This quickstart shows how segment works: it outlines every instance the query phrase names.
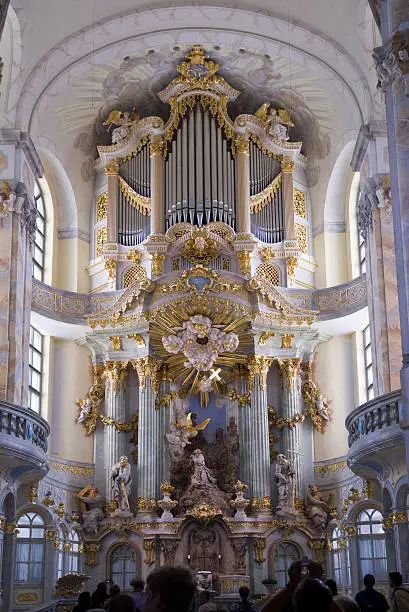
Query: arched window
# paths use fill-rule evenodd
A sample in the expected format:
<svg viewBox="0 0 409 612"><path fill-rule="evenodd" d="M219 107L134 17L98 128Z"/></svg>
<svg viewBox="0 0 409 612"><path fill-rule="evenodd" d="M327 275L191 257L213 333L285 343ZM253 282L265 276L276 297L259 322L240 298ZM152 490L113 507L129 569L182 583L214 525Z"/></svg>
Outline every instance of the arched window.
<svg viewBox="0 0 409 612"><path fill-rule="evenodd" d="M363 331L364 355L365 366L366 384L367 401L368 401L374 398L373 370L373 362L372 357L371 340L370 327L368 324Z"/></svg>
<svg viewBox="0 0 409 612"><path fill-rule="evenodd" d="M123 544L114 548L111 554L110 563L110 579L116 584L120 586L121 590L128 590L130 586L130 581L135 577L136 571L136 554L134 549L130 545Z"/></svg>
<svg viewBox="0 0 409 612"><path fill-rule="evenodd" d="M71 530L68 536L67 549L68 547L67 566L67 573L79 572L79 548L80 542L79 537L77 531Z"/></svg>
<svg viewBox="0 0 409 612"><path fill-rule="evenodd" d="M338 585L342 585L344 582L343 578L342 565L342 552L340 547L341 533L338 527L335 527L332 533L331 542L331 546L332 568L333 576Z"/></svg>
<svg viewBox="0 0 409 612"><path fill-rule="evenodd" d="M387 560L385 540L385 535L382 524L382 513L375 509L367 509L360 512L357 519L358 541L360 565L361 577L369 573L374 575L377 580L384 580L387 576Z"/></svg>
<svg viewBox="0 0 409 612"><path fill-rule="evenodd" d="M64 529L60 526L58 529L58 536L59 546L57 554L57 580L63 576L65 572L64 571L64 554L65 534Z"/></svg>
<svg viewBox="0 0 409 612"><path fill-rule="evenodd" d="M282 542L276 548L274 556L274 573L279 587L285 587L288 580L288 569L293 562L300 559L300 552L296 545L295 545L290 542Z"/></svg>
<svg viewBox="0 0 409 612"><path fill-rule="evenodd" d="M39 514L32 512L27 512L20 517L17 522L18 531L17 536L15 567L15 582L21 582L31 584L39 584L43 581L44 567L44 522L42 518Z"/></svg>
<svg viewBox="0 0 409 612"><path fill-rule="evenodd" d="M37 413L41 413L42 374L43 372L43 336L32 326L30 326L29 359L29 407Z"/></svg>
<svg viewBox="0 0 409 612"><path fill-rule="evenodd" d="M33 263L33 275L35 279L43 281L45 250L46 230L46 217L44 199L41 189L38 183L36 181L34 191L34 197L37 210L36 229L34 242Z"/></svg>

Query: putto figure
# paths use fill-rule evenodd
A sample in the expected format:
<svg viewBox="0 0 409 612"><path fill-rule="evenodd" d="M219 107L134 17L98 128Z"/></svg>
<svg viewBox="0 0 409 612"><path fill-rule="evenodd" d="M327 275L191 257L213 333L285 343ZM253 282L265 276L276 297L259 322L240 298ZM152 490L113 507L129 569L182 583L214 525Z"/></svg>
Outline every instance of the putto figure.
<svg viewBox="0 0 409 612"><path fill-rule="evenodd" d="M119 514L130 513L129 497L131 492L132 479L131 474L131 468L127 456L121 456L119 461L113 468L111 476L113 484L113 496L118 504L118 508L115 513Z"/></svg>

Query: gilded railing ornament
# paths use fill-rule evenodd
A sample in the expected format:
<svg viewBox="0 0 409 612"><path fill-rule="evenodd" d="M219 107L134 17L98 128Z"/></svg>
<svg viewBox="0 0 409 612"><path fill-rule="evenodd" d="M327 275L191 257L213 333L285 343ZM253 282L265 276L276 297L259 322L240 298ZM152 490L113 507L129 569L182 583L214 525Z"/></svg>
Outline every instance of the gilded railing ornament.
<svg viewBox="0 0 409 612"><path fill-rule="evenodd" d="M292 359L278 359L279 370L282 382L282 385L286 384L289 391L294 384L298 376L299 372L300 358L294 358Z"/></svg>
<svg viewBox="0 0 409 612"><path fill-rule="evenodd" d="M185 515L191 516L205 525L207 525L213 522L218 518L222 518L222 513L220 509L212 507L208 505L203 503L187 511Z"/></svg>
<svg viewBox="0 0 409 612"><path fill-rule="evenodd" d="M132 248L127 255L127 259L133 263L135 265L139 264L142 258L142 254L141 251L136 248Z"/></svg>
<svg viewBox="0 0 409 612"><path fill-rule="evenodd" d="M292 255L286 259L287 273L287 275L290 281L293 281L295 277L295 271L298 264L298 259L294 256Z"/></svg>
<svg viewBox="0 0 409 612"><path fill-rule="evenodd" d="M265 511L270 511L272 507L271 502L270 496L266 496L262 498L253 498L251 501L251 510L253 513L257 513Z"/></svg>
<svg viewBox="0 0 409 612"><path fill-rule="evenodd" d="M157 502L155 498L149 498L139 497L136 504L136 512L139 513L144 513L155 514L157 511Z"/></svg>
<svg viewBox="0 0 409 612"><path fill-rule="evenodd" d="M198 228L200 229L193 230L190 235L190 239L185 242L182 251L182 256L194 265L201 265L206 266L218 255L219 249L216 241L210 237L208 230L205 228Z"/></svg>
<svg viewBox="0 0 409 612"><path fill-rule="evenodd" d="M253 390L255 382L255 377L259 376L260 385L263 390L265 389L266 380L269 369L274 359L273 357L267 357L259 355L252 355L248 360L247 366L249 371L248 378L248 388L250 392Z"/></svg>
<svg viewBox="0 0 409 612"><path fill-rule="evenodd" d="M163 268L165 257L166 256L162 253L158 252L155 252L151 254L151 266L152 276L154 277L159 276L163 274Z"/></svg>

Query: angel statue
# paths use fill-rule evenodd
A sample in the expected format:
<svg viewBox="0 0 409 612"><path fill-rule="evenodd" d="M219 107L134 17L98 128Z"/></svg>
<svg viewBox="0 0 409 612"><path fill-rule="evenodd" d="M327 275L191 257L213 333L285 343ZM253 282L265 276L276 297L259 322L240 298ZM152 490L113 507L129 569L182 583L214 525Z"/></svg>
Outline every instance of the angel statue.
<svg viewBox="0 0 409 612"><path fill-rule="evenodd" d="M193 421L193 417L192 412L185 414L186 400L178 398L174 402L175 416L175 420L171 423L170 430L166 435L169 445L169 451L173 461L178 461L182 458L185 447L191 444L191 439L197 436L198 432L204 430L207 426L211 419L207 417L201 424L195 424Z"/></svg>
<svg viewBox="0 0 409 612"><path fill-rule="evenodd" d="M324 500L320 498L318 488L314 484L310 484L307 494L307 515L315 528L321 531L325 530L328 522L329 512L329 506Z"/></svg>
<svg viewBox="0 0 409 612"><path fill-rule="evenodd" d="M120 143L130 135L130 126L138 121L139 121L139 116L134 109L131 115L128 111L112 110L107 119L103 124L104 126L108 126L108 132L113 125L118 126L112 130L112 143L115 144Z"/></svg>
<svg viewBox="0 0 409 612"><path fill-rule="evenodd" d="M86 485L77 495L77 497L81 502L83 525L84 532L90 534L96 534L98 531L100 523L104 519L103 504L103 500L97 488L93 485Z"/></svg>
<svg viewBox="0 0 409 612"><path fill-rule="evenodd" d="M265 103L256 111L255 116L261 120L267 127L270 135L274 138L285 141L289 140L288 127L293 127L294 125L291 119L289 110L283 109L270 109L270 103Z"/></svg>

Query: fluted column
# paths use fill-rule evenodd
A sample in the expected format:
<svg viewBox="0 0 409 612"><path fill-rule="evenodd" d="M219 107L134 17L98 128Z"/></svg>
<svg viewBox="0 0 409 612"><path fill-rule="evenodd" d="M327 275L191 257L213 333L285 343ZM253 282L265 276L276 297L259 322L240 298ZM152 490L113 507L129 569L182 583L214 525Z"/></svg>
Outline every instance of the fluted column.
<svg viewBox="0 0 409 612"><path fill-rule="evenodd" d="M117 219L118 197L118 183L119 165L114 159L105 167L105 173L107 176L107 242L116 243L118 242L118 224Z"/></svg>
<svg viewBox="0 0 409 612"><path fill-rule="evenodd" d="M112 501L112 487L111 472L113 467L119 460L122 455L126 455L127 451L126 437L123 432L119 431L113 423L123 422L126 420L125 407L125 381L127 373L127 362L113 361L105 361L105 377L106 381L105 390L104 416L112 421L104 429L104 459L105 475L106 497L107 501Z"/></svg>
<svg viewBox="0 0 409 612"><path fill-rule="evenodd" d="M163 162L164 142L161 140L150 142L151 177L151 234L162 234L164 227L164 219L163 213L164 209L163 196Z"/></svg>
<svg viewBox="0 0 409 612"><path fill-rule="evenodd" d="M249 373L248 389L251 395L251 413L249 446L241 451L249 454L249 465L251 469L249 476L249 481L253 510L258 511L263 511L271 509L270 462L266 381L267 373L273 359L257 355L250 357L248 365Z"/></svg>
<svg viewBox="0 0 409 612"><path fill-rule="evenodd" d="M249 162L249 142L246 137L235 139L236 162L237 174L237 212L238 222L237 231L240 233L250 233L250 185Z"/></svg>
<svg viewBox="0 0 409 612"><path fill-rule="evenodd" d="M159 380L158 371L161 363L149 356L131 361L137 372L139 379L139 417L138 440L138 479L137 490L138 494L137 511L141 513L150 513L155 511L156 503L160 493L160 468L164 445L160 443L159 437L160 427L160 413L155 406L156 397L159 391Z"/></svg>
<svg viewBox="0 0 409 612"><path fill-rule="evenodd" d="M278 362L282 385L282 417L286 419L294 419L297 413L302 412L302 401L299 377L299 372L300 358L294 358L292 359L278 359ZM302 425L298 423L293 427L284 427L282 434L282 449L287 458L294 462L295 472L295 493L296 497L303 498L305 491L305 485L303 451L303 439L301 429Z"/></svg>
<svg viewBox="0 0 409 612"><path fill-rule="evenodd" d="M294 161L285 159L285 160L281 162L282 178L282 190L285 215L285 240L292 240L296 238L295 232L294 213L294 198L293 175L295 167Z"/></svg>

